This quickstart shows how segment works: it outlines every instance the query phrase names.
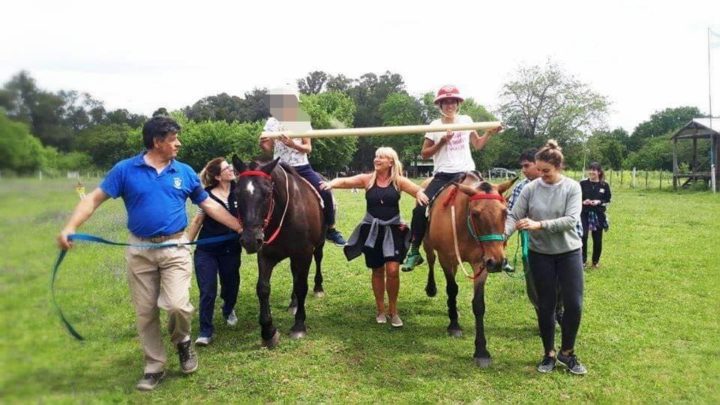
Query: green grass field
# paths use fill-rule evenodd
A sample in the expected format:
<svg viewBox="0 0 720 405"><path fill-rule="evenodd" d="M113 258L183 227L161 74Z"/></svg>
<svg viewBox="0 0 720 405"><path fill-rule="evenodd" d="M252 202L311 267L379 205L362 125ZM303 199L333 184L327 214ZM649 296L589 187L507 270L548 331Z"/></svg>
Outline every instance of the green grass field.
<svg viewBox="0 0 720 405"><path fill-rule="evenodd" d="M78 343L65 332L50 303L50 270L58 252L53 240L77 201L72 180L15 180L0 180L0 297L2 320L0 339L0 402L195 402L199 401L268 402L565 402L641 403L668 402L720 403L720 257L717 250L720 196L709 193L616 190L610 210L611 230L606 235L601 269L587 272L583 320L576 349L590 373L581 378L560 371L541 376L534 368L543 353L534 314L524 292L524 281L504 274L491 274L487 288L486 331L494 363L490 369L477 369L472 362L474 324L471 308L471 284L460 279L459 312L466 335L459 339L446 337L445 281L440 277L438 298L425 297L426 266L401 276L400 312L406 325L400 331L375 324L369 272L360 258L348 263L337 246L325 247L325 299L308 298L308 338L293 342L286 336L293 319L286 311L290 290L289 265L283 262L275 270L271 303L275 322L283 334L278 349L260 349L255 256L243 256L241 291L237 308L240 323L232 329L216 321L216 342L198 350L202 368L192 376L181 376L176 355L169 356L169 376L154 393L139 393L133 388L144 367L126 281L122 248L81 244L68 255L57 282L58 299L70 320L88 340ZM80 231L122 241L127 237L122 201L108 201ZM363 194L338 191L339 227L348 235L365 210ZM409 221L412 200L403 197L404 216ZM197 289L193 282L192 301L197 302ZM512 260L516 238L507 251Z"/></svg>

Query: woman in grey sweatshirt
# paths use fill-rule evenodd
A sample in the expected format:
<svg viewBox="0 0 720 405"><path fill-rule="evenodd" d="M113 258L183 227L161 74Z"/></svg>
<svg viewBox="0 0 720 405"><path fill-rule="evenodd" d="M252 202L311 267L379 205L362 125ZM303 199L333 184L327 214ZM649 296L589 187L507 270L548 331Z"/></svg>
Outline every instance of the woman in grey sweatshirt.
<svg viewBox="0 0 720 405"><path fill-rule="evenodd" d="M524 187L507 219L505 233L509 236L516 230L527 230L529 234L529 260L531 276L538 294L538 323L545 353L537 369L544 373L553 371L557 362L565 365L572 374L586 374L587 370L574 355L574 346L581 319L584 278L581 253L582 241L576 230L582 207L580 184L562 174L564 159L560 147L551 139L536 155L536 165L542 176ZM554 344L555 328L555 310L559 287L565 310L561 323L562 340L560 352L556 352Z"/></svg>

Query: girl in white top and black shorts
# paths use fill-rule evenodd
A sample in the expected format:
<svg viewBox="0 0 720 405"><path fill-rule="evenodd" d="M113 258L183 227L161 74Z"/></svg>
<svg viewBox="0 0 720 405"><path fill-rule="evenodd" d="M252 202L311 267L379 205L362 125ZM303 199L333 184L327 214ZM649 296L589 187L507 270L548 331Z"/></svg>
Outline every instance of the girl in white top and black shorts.
<svg viewBox="0 0 720 405"><path fill-rule="evenodd" d="M448 183L458 178L466 172L475 170L475 164L472 158L470 144L476 150L481 150L490 138L501 130L501 126L485 131L483 137L473 130L438 132L426 133L421 152L422 157L426 159L432 156L434 164L434 175L433 179L425 190L425 194L431 199ZM466 115L459 115L459 106L464 100L457 87L448 85L442 87L437 93L434 103L440 110L442 117L433 121L430 125L472 123L472 118ZM402 271L410 271L415 267L423 262L419 249L427 227L426 207L418 205L413 211L411 224L412 240L410 251L402 267Z"/></svg>

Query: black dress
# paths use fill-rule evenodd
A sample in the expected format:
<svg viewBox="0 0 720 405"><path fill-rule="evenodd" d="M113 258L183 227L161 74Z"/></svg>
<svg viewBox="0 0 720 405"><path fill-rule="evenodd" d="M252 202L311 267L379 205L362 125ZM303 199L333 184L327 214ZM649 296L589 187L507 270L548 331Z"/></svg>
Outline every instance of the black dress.
<svg viewBox="0 0 720 405"><path fill-rule="evenodd" d="M372 187L367 190L365 194L367 213L380 220L387 221L400 214L399 202L400 200L400 193L391 183L386 187L379 187L376 182ZM409 231L408 226L392 225L391 227L393 239L395 246L395 255L388 257L384 257L383 253L382 244L385 232L384 226L380 228L374 248L362 246L362 253L364 254L366 266L370 268L378 268L383 266L387 262L402 262L407 252L407 247L405 243L405 237ZM370 224L365 224L361 226L359 242L363 243L367 238L370 228ZM353 247L347 247L349 250Z"/></svg>

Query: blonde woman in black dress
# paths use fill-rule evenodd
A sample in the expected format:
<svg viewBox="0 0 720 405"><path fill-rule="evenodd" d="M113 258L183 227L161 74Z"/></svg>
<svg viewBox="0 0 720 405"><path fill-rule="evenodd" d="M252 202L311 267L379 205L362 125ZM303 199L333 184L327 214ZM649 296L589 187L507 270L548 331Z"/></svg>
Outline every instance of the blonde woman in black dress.
<svg viewBox="0 0 720 405"><path fill-rule="evenodd" d="M360 224L356 227L344 249L347 259L351 260L363 253L367 267L372 268L372 284L376 305L376 322L384 325L389 319L393 327L400 327L404 325L398 313L397 304L400 283L399 278L399 265L403 261L408 249L410 234L400 215L399 203L401 191L410 194L422 205L427 204L428 198L420 187L402 175L402 165L394 149L387 147L377 148L374 160L374 172L349 177L337 178L321 184L321 188L328 190L334 188L362 188L366 190L365 196L367 205L366 213ZM385 306L385 290L388 296L388 307Z"/></svg>

